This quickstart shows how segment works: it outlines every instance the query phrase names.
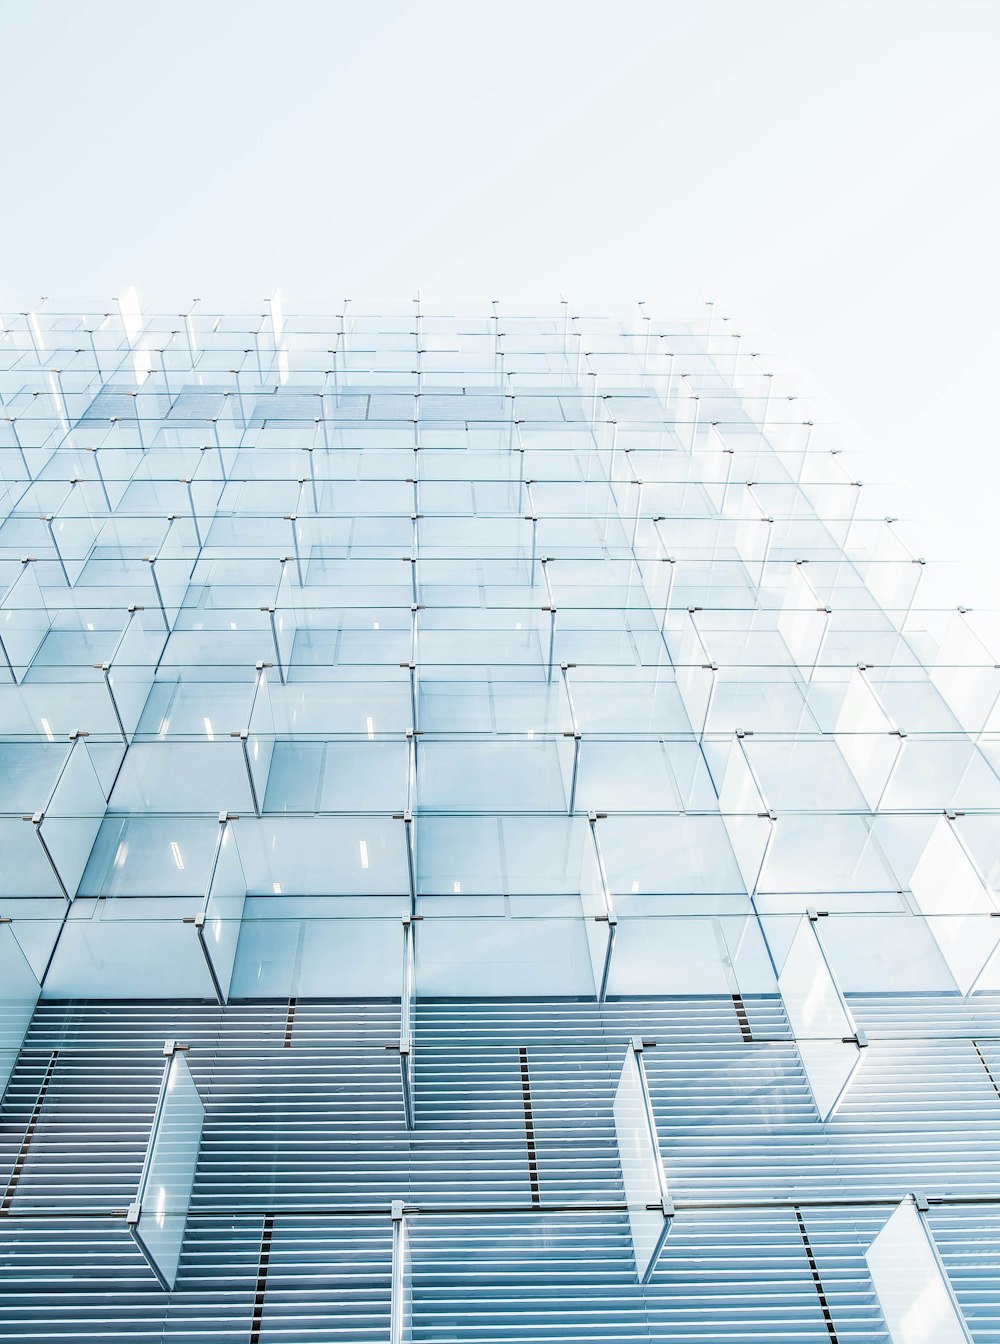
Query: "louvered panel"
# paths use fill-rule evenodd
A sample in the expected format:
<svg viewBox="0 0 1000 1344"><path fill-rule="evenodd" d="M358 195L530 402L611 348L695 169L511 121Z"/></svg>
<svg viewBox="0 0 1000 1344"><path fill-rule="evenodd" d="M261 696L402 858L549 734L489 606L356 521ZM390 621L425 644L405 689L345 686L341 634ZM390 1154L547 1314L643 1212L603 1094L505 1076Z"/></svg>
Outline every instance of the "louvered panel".
<svg viewBox="0 0 1000 1344"><path fill-rule="evenodd" d="M945 1209L932 1206L929 1220L939 1252L976 1344L993 1344L1000 1339L1000 1205Z"/></svg>
<svg viewBox="0 0 1000 1344"><path fill-rule="evenodd" d="M41 1006L4 1109L5 1161L21 1152L45 1070L52 1070L4 1220L5 1325L14 1339L45 1337L46 1294L71 1338L155 1337L162 1303L121 1222L14 1218L17 1212L123 1208L134 1189L162 1063L158 1045L170 1029L193 1038L189 1059L206 1103L206 1122L178 1284L169 1298L168 1337L188 1340L249 1339L385 1340L388 1305L388 1201L401 1197L429 1211L412 1215L414 1328L418 1339L518 1341L582 1338L687 1340L818 1339L881 1339L863 1252L893 1205L861 1211L808 1207L809 1198L900 1197L908 1190L992 1186L998 1170L998 1096L988 1074L994 1042L874 1042L836 1118L820 1124L792 1041L747 1042L730 1029L710 1046L666 1040L645 1052L664 1158L679 1211L651 1285L639 1288L627 1230L611 1105L625 1047L603 1026L542 1045L537 1003L507 1004L500 1015L507 1037L536 1035L529 1045L500 1044L494 1004L434 1005L433 1046L418 1033L418 1129L403 1129L397 1055L385 1049L396 1005L297 1004L290 1034L287 1007L242 1005L208 1017L200 1035L190 1007ZM949 1254L978 1311L994 1312L992 1290L977 1273L983 1237L963 1211L947 1210ZM793 1210L692 1209L684 1201L782 1197L806 1200L797 1220ZM546 1213L543 1205L609 1204L600 1215ZM710 1022L719 1023L720 1000L686 1005L696 1031L702 1003ZM270 1254L262 1280L261 1244L265 1218L271 1219ZM471 1210L462 1220L429 1210L457 1203ZM360 1024L368 1039L349 1048L342 1033ZM585 1025L601 1017L588 1005L575 1005ZM506 1202L524 1212L491 1213ZM86 1225L89 1258L79 1259Z"/></svg>
<svg viewBox="0 0 1000 1344"><path fill-rule="evenodd" d="M850 1210L831 1221L825 1211L806 1210L798 1219L792 1211L735 1211L695 1212L676 1218L648 1294L653 1335L689 1344L705 1340L763 1340L840 1342L883 1341L887 1338L864 1261L861 1239ZM816 1255L817 1234L823 1251Z"/></svg>
<svg viewBox="0 0 1000 1344"><path fill-rule="evenodd" d="M504 1216L408 1219L412 1264L414 1340L448 1344L460 1341L538 1341L575 1339L650 1340L643 1293L637 1291L627 1221L622 1215Z"/></svg>
<svg viewBox="0 0 1000 1344"><path fill-rule="evenodd" d="M929 1037L934 1036L965 1038L979 1037L1000 1037L1000 993L978 993L965 997L955 994L849 996L849 1002L859 1026L873 1035Z"/></svg>
<svg viewBox="0 0 1000 1344"><path fill-rule="evenodd" d="M970 1043L920 1043L870 1047L837 1115L825 1124L820 1122L793 1043L716 1049L711 1054L685 1047L659 1047L645 1056L667 1174L676 1197L729 1199L779 1196L805 1198L874 1196L892 1199L912 1189L979 1192L993 1187L1000 1168L1000 1100ZM955 1106L959 1106L963 1124L955 1125Z"/></svg>
<svg viewBox="0 0 1000 1344"><path fill-rule="evenodd" d="M159 1341L168 1303L121 1221L73 1218L61 1220L0 1218L0 1337L13 1344L61 1339L98 1342L112 1340Z"/></svg>
<svg viewBox="0 0 1000 1344"><path fill-rule="evenodd" d="M793 1214L699 1213L676 1218L654 1278L644 1290L637 1287L626 1218L613 1214L580 1214L465 1217L461 1220L418 1216L409 1220L412 1257L414 1339L442 1344L490 1340L505 1344L582 1339L697 1342L709 1340L731 1344L748 1339L792 1341L796 1344L830 1344L831 1339L877 1342L886 1338L865 1270L859 1235L851 1224L825 1229L822 1252L831 1283L818 1282L814 1256Z"/></svg>
<svg viewBox="0 0 1000 1344"><path fill-rule="evenodd" d="M26 1051L142 1049L159 1050L168 1036L204 1048L215 1046L224 1010L208 1004L163 1003L71 1002L41 1000L36 1009L23 1046Z"/></svg>
<svg viewBox="0 0 1000 1344"><path fill-rule="evenodd" d="M641 1034L664 1039L740 1040L748 1033L759 1038L788 1037L790 1033L779 997L744 997L738 1003L730 997L705 997L701 998L621 999L599 1003L592 1000L456 1000L418 1001L417 1022L421 1041L430 1045L439 1042L543 1044L580 1044L599 1041L625 1044L632 1035Z"/></svg>
<svg viewBox="0 0 1000 1344"><path fill-rule="evenodd" d="M195 1209L373 1207L397 1198L434 1204L614 1201L622 1197L610 1108L624 1053L621 1044L479 1046L438 1033L431 1049L417 1037L417 1130L405 1130L397 1056L384 1045L304 1047L328 1029L320 1004L287 1037L279 1013L266 1013L260 1046L254 1044L256 1018L243 1011L220 1016L209 1034L216 1048L192 1048L189 1060L207 1107ZM646 1054L664 1161L675 1196L695 1198L899 1196L909 1190L983 1192L1000 1169L1000 1099L980 1047L967 1043L872 1044L836 1118L820 1123L794 1044L727 1042L706 1053L698 1046L661 1044ZM2 1154L8 1174L20 1163L8 1202L12 1211L123 1207L134 1192L162 1065L158 1049L96 1049L120 1037L160 1041L178 1017L166 1012L160 1032L150 1020L140 1028L122 1010L99 1012L86 1030L76 1027L75 1048L50 1054L35 1047L35 1040L67 1037L39 1021L17 1066L6 1101ZM520 1024L509 1009L504 1021L514 1035ZM107 1134L117 1135L111 1160L105 1151ZM394 1025L387 1013L371 1030ZM964 1124L952 1123L956 1103Z"/></svg>
<svg viewBox="0 0 1000 1344"><path fill-rule="evenodd" d="M163 1069L162 1057L153 1050L140 1053L63 1050L50 1053L26 1049L20 1056L3 1101L0 1170L6 1180L5 1206L11 1213L124 1209L135 1193Z"/></svg>
<svg viewBox="0 0 1000 1344"><path fill-rule="evenodd" d="M267 1219L196 1217L189 1226L181 1269L166 1320L165 1337L177 1344L203 1344L220 1339L256 1340L260 1344L304 1340L325 1344L383 1344L387 1340L390 1309L391 1236L388 1218L307 1218L291 1215Z"/></svg>
<svg viewBox="0 0 1000 1344"><path fill-rule="evenodd" d="M76 1049L159 1048L168 1036L183 1041L201 1052L216 1045L222 1032L230 1049L242 1042L247 1048L275 1048L307 1041L319 1046L369 1041L381 1043L398 1039L399 1005L388 1001L366 1000L334 1000L321 1002L228 1004L224 1008L213 1005L160 1002L138 1003L109 1003L42 1001L37 1007L24 1046L28 1049L50 1050L71 1047Z"/></svg>
<svg viewBox="0 0 1000 1344"><path fill-rule="evenodd" d="M322 1052L296 1048L273 1053L221 1051L209 1069L203 1093L207 1110L193 1207L200 1211L219 1209L387 1205L405 1181L408 1158L397 1057L382 1049L338 1049Z"/></svg>

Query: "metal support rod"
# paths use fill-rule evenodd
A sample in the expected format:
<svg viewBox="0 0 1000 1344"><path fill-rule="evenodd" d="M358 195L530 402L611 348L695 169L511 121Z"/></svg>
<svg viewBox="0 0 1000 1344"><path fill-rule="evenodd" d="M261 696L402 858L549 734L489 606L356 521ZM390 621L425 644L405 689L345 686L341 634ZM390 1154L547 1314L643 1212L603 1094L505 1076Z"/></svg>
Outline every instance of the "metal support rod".
<svg viewBox="0 0 1000 1344"><path fill-rule="evenodd" d="M112 508L109 495L99 456L99 447L95 446L87 450L92 453L97 473L105 500L106 506L110 515Z"/></svg>
<svg viewBox="0 0 1000 1344"><path fill-rule="evenodd" d="M404 916L402 921L403 927L403 963L402 970L400 1032L399 1050L405 1127L412 1130L415 1126L414 1063L414 1045L412 1027L412 1015L415 991L415 926L412 916Z"/></svg>
<svg viewBox="0 0 1000 1344"><path fill-rule="evenodd" d="M53 514L40 515L42 521L46 523L52 544L57 556L62 573L67 586L72 586L67 569L53 526Z"/></svg>
<svg viewBox="0 0 1000 1344"><path fill-rule="evenodd" d="M94 669L101 671L123 742L127 747L128 738L110 680L110 663L105 662L100 664L93 664Z"/></svg>
<svg viewBox="0 0 1000 1344"><path fill-rule="evenodd" d="M573 738L573 757L570 788L567 807L567 814L572 815L575 811L577 785L582 751L582 735L578 730L564 734L564 736Z"/></svg>
<svg viewBox="0 0 1000 1344"><path fill-rule="evenodd" d="M299 586L304 586L301 556L299 546L297 523L297 514L285 515L285 521L290 522L298 578Z"/></svg>
<svg viewBox="0 0 1000 1344"><path fill-rule="evenodd" d="M406 1231L403 1200L394 1200L391 1205L390 1214L392 1221L392 1248L389 1344L406 1344L406 1303L408 1296L406 1265Z"/></svg>
<svg viewBox="0 0 1000 1344"><path fill-rule="evenodd" d="M604 914L593 917L599 922L606 922L608 926L608 938L596 996L599 1002L605 1001L609 979L616 936L617 918L609 886L606 869L597 831L597 821L603 814L589 812L588 819L600 882Z"/></svg>
<svg viewBox="0 0 1000 1344"><path fill-rule="evenodd" d="M166 631L170 632L170 625L155 568L156 561L156 557L145 557L146 561L150 566L150 573Z"/></svg>
<svg viewBox="0 0 1000 1344"><path fill-rule="evenodd" d="M186 486L197 543L199 550L201 550L204 544L202 538L193 496L192 480L188 478L182 481Z"/></svg>
<svg viewBox="0 0 1000 1344"><path fill-rule="evenodd" d="M239 740L241 745L251 797L255 814L259 818L261 814L261 806L253 776L250 759L248 741L248 730L230 732L230 738Z"/></svg>
<svg viewBox="0 0 1000 1344"><path fill-rule="evenodd" d="M402 815L406 853L411 913L411 917L416 911L417 890L414 822L414 818L410 812L406 811Z"/></svg>
<svg viewBox="0 0 1000 1344"><path fill-rule="evenodd" d="M275 618L276 609L274 605L260 607L261 612L267 613L269 618L276 665L278 669L281 683L285 684L285 677Z"/></svg>
<svg viewBox="0 0 1000 1344"><path fill-rule="evenodd" d="M46 859L58 884L61 893L67 903L71 902L72 898L64 882L54 858L42 832L42 825L46 814L40 811L29 815L24 815L22 819L32 824Z"/></svg>

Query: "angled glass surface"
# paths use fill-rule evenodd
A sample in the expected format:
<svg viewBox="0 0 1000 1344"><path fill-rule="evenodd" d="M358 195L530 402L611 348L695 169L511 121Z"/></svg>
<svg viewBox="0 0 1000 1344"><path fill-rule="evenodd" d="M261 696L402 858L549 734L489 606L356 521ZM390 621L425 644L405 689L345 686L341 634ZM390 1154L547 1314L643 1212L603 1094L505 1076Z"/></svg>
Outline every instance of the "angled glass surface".
<svg viewBox="0 0 1000 1344"><path fill-rule="evenodd" d="M637 1041L628 1047L613 1102L613 1115L637 1276L643 1284L651 1278L670 1227L673 1211L661 1158L650 1096L642 1062L642 1043Z"/></svg>
<svg viewBox="0 0 1000 1344"><path fill-rule="evenodd" d="M50 628L51 622L38 580L35 565L24 563L0 600L0 675L4 672L14 684L23 682Z"/></svg>
<svg viewBox="0 0 1000 1344"><path fill-rule="evenodd" d="M718 804L746 891L754 894L763 873L766 857L773 838L774 828L757 779L751 767L741 739L737 737L730 744L724 766Z"/></svg>
<svg viewBox="0 0 1000 1344"><path fill-rule="evenodd" d="M235 829L229 822L220 820L220 839L214 867L202 910L196 918L196 928L220 1003L227 1001L235 967L247 889L246 879L240 858Z"/></svg>
<svg viewBox="0 0 1000 1344"><path fill-rule="evenodd" d="M900 1203L864 1253L892 1344L973 1344L973 1338L961 1311L924 1216L911 1197Z"/></svg>
<svg viewBox="0 0 1000 1344"><path fill-rule="evenodd" d="M856 1026L824 953L815 923L808 918L800 921L778 978L778 985L807 1079L821 1119L828 1120L835 1114L861 1062L863 1052L860 1045Z"/></svg>
<svg viewBox="0 0 1000 1344"><path fill-rule="evenodd" d="M127 1213L127 1227L164 1290L173 1289L177 1273L195 1176L205 1111L184 1055L169 1041L164 1052L170 1051L165 1067L137 1193Z"/></svg>
<svg viewBox="0 0 1000 1344"><path fill-rule="evenodd" d="M75 897L101 823L107 803L105 792L95 766L93 754L85 737L77 736L73 742L61 774L53 789L49 802L37 827L40 839L68 899Z"/></svg>
<svg viewBox="0 0 1000 1344"><path fill-rule="evenodd" d="M932 916L927 923L962 995L973 991L993 954L998 936L991 919L997 908L993 897L981 879L949 819L941 818L936 823L910 879L910 889L915 906L924 916Z"/></svg>

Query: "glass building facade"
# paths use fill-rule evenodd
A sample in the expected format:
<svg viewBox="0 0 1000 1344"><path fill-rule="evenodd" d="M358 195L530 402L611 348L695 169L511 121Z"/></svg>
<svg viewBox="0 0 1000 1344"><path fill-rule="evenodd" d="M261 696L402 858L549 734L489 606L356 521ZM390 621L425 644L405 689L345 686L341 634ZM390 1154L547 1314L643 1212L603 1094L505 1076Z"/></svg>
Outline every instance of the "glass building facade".
<svg viewBox="0 0 1000 1344"><path fill-rule="evenodd" d="M947 1344L1000 1340L1000 669L976 614L932 601L922 559L776 372L708 306L696 321L578 316L565 304L529 317L499 305L461 318L402 303L397 314L282 315L277 298L262 313L144 315L127 299L106 312L4 314L0 350L0 1334L6 1340L500 1344L607 1341Z"/></svg>

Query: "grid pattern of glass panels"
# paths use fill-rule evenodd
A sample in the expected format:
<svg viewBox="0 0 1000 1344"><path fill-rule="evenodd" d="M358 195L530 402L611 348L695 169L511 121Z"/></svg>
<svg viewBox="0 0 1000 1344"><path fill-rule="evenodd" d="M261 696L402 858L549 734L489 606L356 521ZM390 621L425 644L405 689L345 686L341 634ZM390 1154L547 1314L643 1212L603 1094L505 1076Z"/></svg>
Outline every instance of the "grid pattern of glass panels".
<svg viewBox="0 0 1000 1344"><path fill-rule="evenodd" d="M105 314L5 314L0 342L0 1076L0 1326L10 1339L483 1340L900 1341L899 1285L876 1282L901 1226L939 1277L934 1300L975 1341L1000 1340L1000 669L978 615L928 600L923 561L766 360L721 321L657 322L640 307L619 319L493 310L462 318L425 310L284 317L276 299L260 314L143 315L127 300ZM164 1039L205 1118L171 1160L195 1173L186 1211L141 1205L150 1245L159 1215L186 1229L168 1276L146 1263L126 1221L165 1101Z"/></svg>

